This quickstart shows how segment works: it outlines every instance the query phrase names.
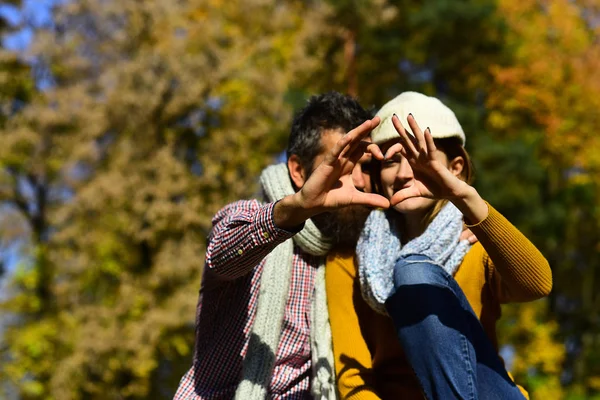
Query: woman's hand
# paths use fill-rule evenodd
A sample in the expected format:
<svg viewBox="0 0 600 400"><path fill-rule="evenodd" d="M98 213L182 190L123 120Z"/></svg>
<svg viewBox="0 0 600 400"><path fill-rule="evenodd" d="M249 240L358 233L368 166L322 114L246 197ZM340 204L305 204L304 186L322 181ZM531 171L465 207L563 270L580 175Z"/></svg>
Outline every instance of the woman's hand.
<svg viewBox="0 0 600 400"><path fill-rule="evenodd" d="M392 151L399 151L401 155L407 159L415 175L414 184L395 193L390 200L392 206L412 197L424 197L438 199L447 199L456 205L470 223L476 223L484 219L488 213L487 205L474 188L458 177L459 171L455 174L448 167L445 162L447 159L443 153L437 149L429 128L424 133L410 113L407 119L414 136L410 135L405 129L396 115L392 116L392 122L400 137L400 145L389 149L386 155L386 159Z"/></svg>
<svg viewBox="0 0 600 400"><path fill-rule="evenodd" d="M461 234L459 238L459 241L467 240L470 244L474 244L478 242L478 239L470 229L465 227Z"/></svg>
<svg viewBox="0 0 600 400"><path fill-rule="evenodd" d="M391 204L395 205L411 197L422 197L438 199L450 199L463 197L471 187L447 168L445 155L437 149L429 128L423 132L418 125L413 116L409 113L408 122L415 136L410 135L405 129L396 115L392 116L392 122L400 137L400 143L391 147L385 155L388 159L393 153L398 152L409 162L415 176L414 184L410 187L397 192L391 197Z"/></svg>

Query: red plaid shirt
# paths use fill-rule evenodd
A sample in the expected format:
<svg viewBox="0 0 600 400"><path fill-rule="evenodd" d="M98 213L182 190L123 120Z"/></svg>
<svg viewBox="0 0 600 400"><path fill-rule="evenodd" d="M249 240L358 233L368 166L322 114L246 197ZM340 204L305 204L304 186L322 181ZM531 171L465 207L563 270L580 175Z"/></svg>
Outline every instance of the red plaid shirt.
<svg viewBox="0 0 600 400"><path fill-rule="evenodd" d="M260 281L266 257L276 246L295 234L278 228L273 223L273 203L264 205L255 200L234 202L220 210L213 219L213 229L209 238L205 267L196 316L196 342L193 366L182 378L174 400L209 399L232 399L241 378L243 359L246 355L250 332L255 317ZM310 306L313 293L316 268L320 258L304 253L295 245L294 250L292 279L285 311L283 326L268 396L273 399L302 399L311 398L310 391L311 363L310 352Z"/></svg>

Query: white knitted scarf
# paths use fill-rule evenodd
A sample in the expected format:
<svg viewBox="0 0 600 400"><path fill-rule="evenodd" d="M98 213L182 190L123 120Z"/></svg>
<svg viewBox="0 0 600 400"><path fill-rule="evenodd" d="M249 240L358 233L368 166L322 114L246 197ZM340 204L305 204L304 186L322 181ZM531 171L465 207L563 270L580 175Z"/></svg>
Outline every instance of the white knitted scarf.
<svg viewBox="0 0 600 400"><path fill-rule="evenodd" d="M236 391L236 400L262 400L266 398L273 371L275 360L280 339L292 273L294 244L309 254L321 257L321 262L316 272L314 293L311 305L311 357L313 373L311 385L314 398L320 400L336 400L336 394L331 333L329 322L325 284L324 256L330 251L331 244L309 218L302 230L292 238L277 246L267 257L261 278L256 315L250 334L250 339L246 356L243 363L243 378ZM294 193L286 164L278 164L267 168L262 172L260 180L267 201L274 202Z"/></svg>
<svg viewBox="0 0 600 400"><path fill-rule="evenodd" d="M397 216L394 211L373 210L370 214L361 233L357 246L358 268L362 295L366 302L376 311L387 315L384 303L394 292L393 273L395 264L401 257L413 254L421 254L427 256L453 277L471 245L467 240L458 241L463 228L463 217L461 213L452 203L448 202L429 225L423 234L401 246L400 234L395 223Z"/></svg>

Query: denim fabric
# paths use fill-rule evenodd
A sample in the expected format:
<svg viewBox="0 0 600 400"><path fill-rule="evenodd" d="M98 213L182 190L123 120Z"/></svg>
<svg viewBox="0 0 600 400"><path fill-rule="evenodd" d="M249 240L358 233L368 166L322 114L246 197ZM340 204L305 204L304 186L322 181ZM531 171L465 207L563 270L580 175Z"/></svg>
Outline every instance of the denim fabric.
<svg viewBox="0 0 600 400"><path fill-rule="evenodd" d="M452 277L425 255L409 255L399 259L394 268L394 293L386 302L386 308L393 321L400 342L428 400L440 399L493 400L524 399L523 395L508 375L502 362L460 287Z"/></svg>

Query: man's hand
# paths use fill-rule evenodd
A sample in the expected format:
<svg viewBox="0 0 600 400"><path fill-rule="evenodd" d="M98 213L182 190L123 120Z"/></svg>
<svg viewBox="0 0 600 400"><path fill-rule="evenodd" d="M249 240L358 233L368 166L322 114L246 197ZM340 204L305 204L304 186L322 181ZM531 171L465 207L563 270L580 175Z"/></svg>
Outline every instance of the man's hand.
<svg viewBox="0 0 600 400"><path fill-rule="evenodd" d="M355 187L352 178L352 171L359 160L366 152L371 153L376 159L383 160L383 155L378 146L370 142L362 141L380 122L379 117L365 122L342 137L326 155L323 161L312 173L300 190L292 196L288 196L278 202L275 208L275 224L282 228L288 228L295 227L314 215L330 210L352 205L362 205L366 206L388 208L390 202L384 197L377 194L362 192Z"/></svg>
<svg viewBox="0 0 600 400"><path fill-rule="evenodd" d="M469 228L465 227L461 234L459 238L459 241L467 240L470 244L474 244L478 242L477 238L474 234Z"/></svg>

